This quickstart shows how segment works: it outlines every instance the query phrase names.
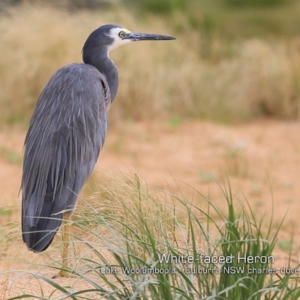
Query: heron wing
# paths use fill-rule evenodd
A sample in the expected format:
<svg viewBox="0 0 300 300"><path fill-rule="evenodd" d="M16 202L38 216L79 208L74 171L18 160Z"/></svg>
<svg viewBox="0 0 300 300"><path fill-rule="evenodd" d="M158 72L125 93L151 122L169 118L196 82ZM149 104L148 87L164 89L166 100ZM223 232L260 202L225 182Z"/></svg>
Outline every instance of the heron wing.
<svg viewBox="0 0 300 300"><path fill-rule="evenodd" d="M62 68L55 73L43 91L37 103L25 141L25 151L23 167L22 188L22 225L23 239L30 250L37 251L43 251L49 246L62 221L64 212L72 212L76 203L78 194L92 171L104 142L107 128L107 108L110 101L109 89L105 79L95 67L82 64L73 64Z"/></svg>

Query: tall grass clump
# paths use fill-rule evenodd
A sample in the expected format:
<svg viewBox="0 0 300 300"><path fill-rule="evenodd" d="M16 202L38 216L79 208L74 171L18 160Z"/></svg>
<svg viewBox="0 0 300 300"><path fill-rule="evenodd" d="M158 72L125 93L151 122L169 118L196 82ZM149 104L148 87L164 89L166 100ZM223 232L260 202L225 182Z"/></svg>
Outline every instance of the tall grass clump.
<svg viewBox="0 0 300 300"><path fill-rule="evenodd" d="M68 272L76 276L73 285L64 286L55 280L38 274L32 274L40 283L41 287L46 284L52 287L51 299L264 299L299 299L298 275L282 274L278 271L274 272L274 258L273 253L279 228L274 229L271 221L258 220L247 202L243 205L235 200L229 188L223 190L227 211L221 211L211 202L195 191L194 204L180 197L149 189L136 177L118 179L107 188L103 187L86 202L80 206L72 223L74 229L73 246L77 254L69 257L70 261ZM10 298L11 300L29 297L44 299L48 297L43 292L43 296L25 294ZM240 261L239 257L258 257L258 261ZM56 261L47 266L57 271L60 267ZM81 282L81 288L76 287L77 282Z"/></svg>

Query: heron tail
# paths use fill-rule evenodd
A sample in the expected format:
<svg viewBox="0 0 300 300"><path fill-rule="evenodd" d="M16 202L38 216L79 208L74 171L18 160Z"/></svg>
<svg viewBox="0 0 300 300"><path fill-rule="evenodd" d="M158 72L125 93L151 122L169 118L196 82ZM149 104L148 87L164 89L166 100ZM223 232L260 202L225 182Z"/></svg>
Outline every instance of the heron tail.
<svg viewBox="0 0 300 300"><path fill-rule="evenodd" d="M26 244L29 250L36 252L41 252L47 249L51 243L61 224L63 217L64 213L60 212L53 214L49 217L49 211L52 211L53 201L44 201L40 216L39 215L38 219L36 223L29 220L36 217L32 216L27 216L22 213L22 236L23 240ZM35 224L34 227L30 225Z"/></svg>

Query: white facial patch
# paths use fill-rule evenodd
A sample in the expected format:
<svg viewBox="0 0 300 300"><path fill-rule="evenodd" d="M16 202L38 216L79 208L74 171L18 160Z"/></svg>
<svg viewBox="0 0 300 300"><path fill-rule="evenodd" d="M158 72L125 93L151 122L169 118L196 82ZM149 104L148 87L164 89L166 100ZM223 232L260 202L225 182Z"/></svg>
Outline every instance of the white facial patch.
<svg viewBox="0 0 300 300"><path fill-rule="evenodd" d="M109 36L114 40L112 44L107 47L108 51L108 52L113 49L131 42L131 40L129 39L122 39L119 35L120 32L122 31L126 33L127 34L132 32L125 28L112 28L110 31Z"/></svg>

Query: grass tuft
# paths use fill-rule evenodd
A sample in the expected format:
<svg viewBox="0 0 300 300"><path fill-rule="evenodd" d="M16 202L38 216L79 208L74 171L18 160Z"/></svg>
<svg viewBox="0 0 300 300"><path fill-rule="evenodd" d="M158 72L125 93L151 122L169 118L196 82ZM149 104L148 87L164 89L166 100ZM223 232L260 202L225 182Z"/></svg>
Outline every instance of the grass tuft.
<svg viewBox="0 0 300 300"><path fill-rule="evenodd" d="M76 276L73 286L60 285L56 280L37 274L33 275L42 283L52 287L54 294L62 299L214 299L299 299L298 275L281 273L276 265L273 251L276 244L277 235L281 225L274 230L272 221L258 220L247 201L243 204L234 199L230 186L223 188L224 200L227 204L227 212L221 211L210 201L204 199L201 195L194 191L206 204L206 210L180 197L160 191L150 189L136 176L119 178L109 183L109 188L103 187L82 205L78 207L76 215L72 222L74 233L73 239L74 257L70 257L70 267L68 271ZM48 267L56 270L60 268L52 263ZM23 295L11 299L19 299L29 296ZM29 295L39 299L46 299L37 295ZM75 284L79 282L83 283L79 289ZM216 216L213 220L210 215ZM246 257L251 260L246 262Z"/></svg>

